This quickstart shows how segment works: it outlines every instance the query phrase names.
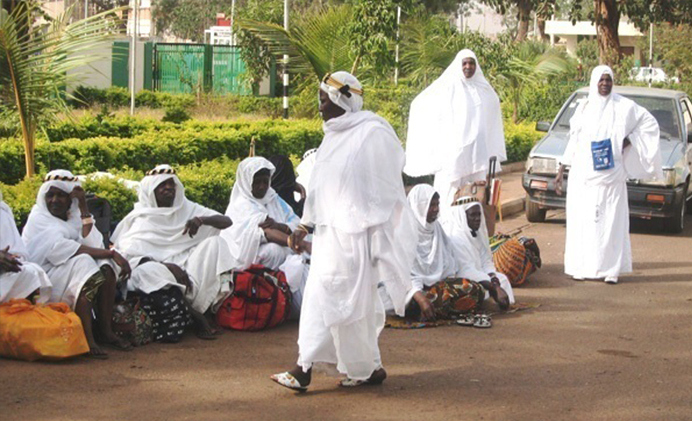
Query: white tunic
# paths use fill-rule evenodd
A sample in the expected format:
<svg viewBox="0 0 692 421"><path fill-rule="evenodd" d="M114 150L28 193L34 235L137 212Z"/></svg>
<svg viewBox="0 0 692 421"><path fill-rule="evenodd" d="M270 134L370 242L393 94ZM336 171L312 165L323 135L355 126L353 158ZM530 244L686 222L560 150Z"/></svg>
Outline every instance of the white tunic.
<svg viewBox="0 0 692 421"><path fill-rule="evenodd" d="M565 165L571 165L566 205L567 223L565 249L565 273L573 277L592 278L616 277L632 270L631 248L629 234L629 214L626 181L629 176L636 178L662 177L659 147L659 130L657 121L647 110L628 99L613 93L606 97L599 96L597 84L604 73L613 74L607 66L599 66L592 72L590 92L587 101L580 104L570 122L570 136L568 145L561 161ZM610 138L613 158L612 169L595 170L592 152L592 143ZM631 144L623 151L624 137L629 137Z"/></svg>
<svg viewBox="0 0 692 421"><path fill-rule="evenodd" d="M0 192L0 251L8 248L8 252L16 256L22 265L20 272L0 272L0 303L15 299L25 298L35 291L39 290L38 302L42 303L47 301L50 297L52 286L44 270L38 265L27 261L28 255L16 226L12 212L8 205L2 199L2 192Z"/></svg>
<svg viewBox="0 0 692 421"><path fill-rule="evenodd" d="M410 266L414 256L415 234L412 216L406 202L401 175L404 163L404 153L394 131L385 120L368 111L360 111L357 102L353 111L324 123L325 136L318 151L309 186L302 223L315 227L312 262L304 298L299 331L299 364L305 370L318 362L335 363L339 371L354 379L367 379L381 364L377 338L384 325L384 309L377 293L377 282L385 283L398 313L402 314L412 291L410 279ZM343 82L355 87L360 86L353 76L340 72L331 76L344 78ZM347 99L330 89L330 97L336 104Z"/></svg>
<svg viewBox="0 0 692 421"><path fill-rule="evenodd" d="M45 195L52 186L70 194L79 182L53 180L44 182L38 191L36 203L32 209L23 232L22 237L29 252L29 260L40 265L48 275L52 286L50 302L64 302L73 309L84 285L90 277L99 272L102 265L109 265L118 274L120 268L109 259L95 259L86 254L75 254L82 245L94 248L104 248L103 237L94 225L86 237L82 237L82 228L77 199L73 199L66 221L53 216L46 207ZM68 171L56 170L48 174L72 176Z"/></svg>
<svg viewBox="0 0 692 421"><path fill-rule="evenodd" d="M122 220L113 235L112 239L117 249L123 253L133 267L132 280L127 287L133 290L138 290L148 293L169 286L179 286L170 272L162 263L172 263L182 268L188 274L193 285L191 289L186 289L186 298L194 310L204 312L227 296L230 290L228 283L229 278L221 275L234 268L234 261L225 242L219 236L220 230L204 224L193 238L183 233L186 222L195 217L219 215L217 212L190 201L185 197L184 188L179 179L173 174L147 175L142 181L138 200L133 211ZM172 178L176 184L176 195L172 207L158 207L155 198L154 189L163 182ZM140 265L144 258L154 260ZM165 165L156 168L170 168Z"/></svg>
<svg viewBox="0 0 692 421"><path fill-rule="evenodd" d="M441 196L441 209L443 216L453 199L454 194L458 188L467 183L484 179L487 171L490 156L497 156L498 163L506 160L506 152L502 117L499 98L485 78L474 52L462 49L441 76L415 98L411 105L406 146L406 173L411 176L419 176L435 174L435 188ZM476 70L472 78L465 78L462 69L462 61L466 58L473 58L476 62Z"/></svg>

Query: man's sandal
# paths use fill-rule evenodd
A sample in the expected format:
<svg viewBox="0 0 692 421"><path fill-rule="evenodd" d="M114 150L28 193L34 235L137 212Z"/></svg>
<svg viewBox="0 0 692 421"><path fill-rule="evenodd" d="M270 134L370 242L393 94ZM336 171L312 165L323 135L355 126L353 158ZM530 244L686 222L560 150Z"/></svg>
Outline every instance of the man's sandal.
<svg viewBox="0 0 692 421"><path fill-rule="evenodd" d="M274 382L280 385L292 390L302 393L307 391L307 386L302 386L298 380L294 376L288 372L284 372L282 373L275 374L270 377Z"/></svg>
<svg viewBox="0 0 692 421"><path fill-rule="evenodd" d="M381 368L374 371L371 375L369 379L363 380L355 380L347 377L339 382L339 386L344 387L356 387L366 385L379 385L383 383L387 376L386 371L382 368Z"/></svg>
<svg viewBox="0 0 692 421"><path fill-rule="evenodd" d="M479 314L474 317L474 319L473 326L477 328L488 328L492 327L492 320L490 316L485 314Z"/></svg>
<svg viewBox="0 0 692 421"><path fill-rule="evenodd" d="M463 314L458 317L460 318L456 319L456 324L463 326L473 326L475 318L473 314Z"/></svg>

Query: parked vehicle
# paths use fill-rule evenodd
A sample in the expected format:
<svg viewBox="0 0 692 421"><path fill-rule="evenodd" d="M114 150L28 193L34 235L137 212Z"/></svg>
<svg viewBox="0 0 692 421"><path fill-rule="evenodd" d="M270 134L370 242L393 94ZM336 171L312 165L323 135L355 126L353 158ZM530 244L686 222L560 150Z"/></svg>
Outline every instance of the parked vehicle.
<svg viewBox="0 0 692 421"><path fill-rule="evenodd" d="M663 69L655 67L635 67L630 70L630 79L635 81L642 82L662 83L669 82L679 83L679 79L674 76L669 78Z"/></svg>
<svg viewBox="0 0 692 421"><path fill-rule="evenodd" d="M634 101L648 110L658 121L660 128L660 144L664 176L664 180L627 180L630 215L647 219L656 218L663 218L664 228L669 232L679 232L684 229L684 214L692 209L692 192L690 192L690 169L692 165L692 102L685 92L652 88L616 86L613 91ZM557 160L563 155L567 142L570 125L569 121L580 102L585 100L588 94L588 86L578 90L571 95L561 109L553 122L537 122L536 130L548 132L546 136L536 144L530 153L523 178L523 186L527 193L526 200L526 217L531 222L544 222L547 209L565 209L566 195L558 196L555 192L555 178L558 168ZM569 182L569 168L566 168L563 190L567 191Z"/></svg>

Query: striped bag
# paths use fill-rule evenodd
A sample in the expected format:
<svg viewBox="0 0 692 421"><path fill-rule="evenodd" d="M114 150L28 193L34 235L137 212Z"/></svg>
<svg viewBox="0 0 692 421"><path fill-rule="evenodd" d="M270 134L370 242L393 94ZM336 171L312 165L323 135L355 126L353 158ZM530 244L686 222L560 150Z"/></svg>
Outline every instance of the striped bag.
<svg viewBox="0 0 692 421"><path fill-rule="evenodd" d="M527 281L529 276L541 267L540 251L537 244L533 238L524 237L495 236L491 240L491 248L493 251L493 260L497 270L507 276L512 286L516 287L522 285Z"/></svg>

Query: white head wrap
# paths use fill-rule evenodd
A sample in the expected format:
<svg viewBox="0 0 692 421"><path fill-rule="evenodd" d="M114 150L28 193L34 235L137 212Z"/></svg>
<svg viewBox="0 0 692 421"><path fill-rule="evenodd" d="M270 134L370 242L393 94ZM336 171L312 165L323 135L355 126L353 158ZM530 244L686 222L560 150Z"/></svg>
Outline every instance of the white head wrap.
<svg viewBox="0 0 692 421"><path fill-rule="evenodd" d="M263 198L255 198L252 193L252 186L255 174L264 169L269 170L270 181L276 167L268 160L262 157L250 157L243 160L238 166L236 172L236 179L231 193L228 207L226 213L234 222L246 219L250 213L263 213L266 218L267 212L265 206L276 199L277 195L274 189L270 187Z"/></svg>
<svg viewBox="0 0 692 421"><path fill-rule="evenodd" d="M438 79L416 97L411 105L406 146L406 174L413 176L421 176L443 172L448 178L455 180L487 169L489 158L496 155L498 162L506 161L506 153L502 117L499 98L486 79L475 55L471 50L466 49L459 52L454 60ZM465 58L473 58L476 62L476 71L470 79L463 75L462 63Z"/></svg>
<svg viewBox="0 0 692 421"><path fill-rule="evenodd" d="M338 106L348 112L354 113L362 110L363 106L363 97L350 90L350 97L340 92L338 88L329 85L321 81L320 88L321 90L327 93L331 101ZM362 86L356 77L345 71L338 71L330 75L331 78L345 85L362 91Z"/></svg>
<svg viewBox="0 0 692 421"><path fill-rule="evenodd" d="M432 186L425 184L420 184L413 187L409 193L407 199L417 221L418 235L416 258L411 269L411 276L415 288L420 290L455 274L457 270L457 264L451 242L438 221L427 223L427 215L431 202L436 192Z"/></svg>
<svg viewBox="0 0 692 421"><path fill-rule="evenodd" d="M67 170L53 170L46 175L37 195L36 203L33 207L23 231L22 236L24 242L30 252L30 260L43 265L56 242L62 239L67 239L79 241L81 237L81 215L78 209L78 199L73 199L67 214L66 221L52 215L47 207L45 196L51 187L56 187L69 195L76 186L82 186L75 176Z"/></svg>
<svg viewBox="0 0 692 421"><path fill-rule="evenodd" d="M219 230L204 224L193 238L183 232L187 221L195 217L218 215L218 213L188 200L185 196L184 187L172 168L168 165L159 165L148 173L142 180L139 193L139 199L134 208L119 224L112 237L115 246L130 257L149 257L159 261L164 261L197 245L205 239L218 234ZM172 207L158 207L155 195L155 188L169 179L173 179L176 186L175 198Z"/></svg>

